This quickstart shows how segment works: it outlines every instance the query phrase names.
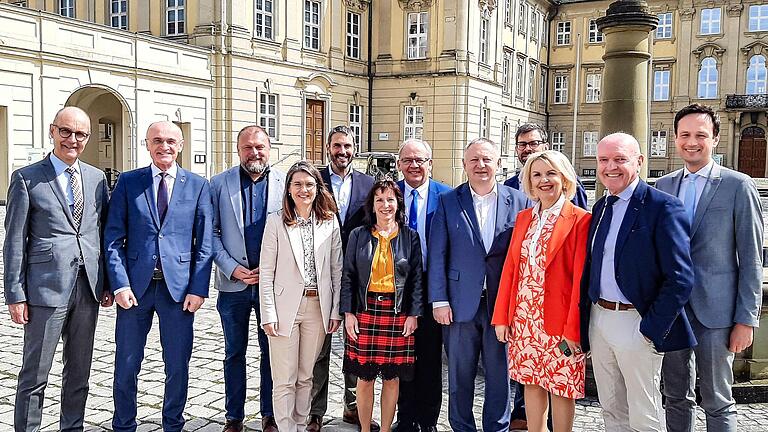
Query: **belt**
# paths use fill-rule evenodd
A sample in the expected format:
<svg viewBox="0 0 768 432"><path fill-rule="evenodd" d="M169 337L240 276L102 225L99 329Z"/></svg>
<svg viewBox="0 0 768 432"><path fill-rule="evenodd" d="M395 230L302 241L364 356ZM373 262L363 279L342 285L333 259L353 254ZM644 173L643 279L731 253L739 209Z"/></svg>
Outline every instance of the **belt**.
<svg viewBox="0 0 768 432"><path fill-rule="evenodd" d="M156 280L156 281L160 280L164 280L164 275L162 270L158 269L154 269L153 272L152 276L152 280Z"/></svg>
<svg viewBox="0 0 768 432"><path fill-rule="evenodd" d="M613 302L602 299L597 300L597 304L605 309L616 311L634 310L636 308L631 304L626 304L618 302Z"/></svg>
<svg viewBox="0 0 768 432"><path fill-rule="evenodd" d="M303 295L307 297L317 297L318 295L318 289L316 288L306 288Z"/></svg>

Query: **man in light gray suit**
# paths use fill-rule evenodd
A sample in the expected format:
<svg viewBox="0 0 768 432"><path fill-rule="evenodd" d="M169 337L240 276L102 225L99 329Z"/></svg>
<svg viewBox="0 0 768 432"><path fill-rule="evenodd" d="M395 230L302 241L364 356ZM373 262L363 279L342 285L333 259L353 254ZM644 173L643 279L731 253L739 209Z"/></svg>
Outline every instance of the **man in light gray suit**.
<svg viewBox="0 0 768 432"><path fill-rule="evenodd" d="M113 304L111 294L105 289L101 237L108 201L107 182L103 171L78 160L90 137L90 119L86 113L74 106L59 110L49 128L49 135L54 144L53 152L40 161L15 171L12 176L8 192L5 225L6 233L3 251L5 300L13 322L24 325L23 359L15 398L14 427L16 432L40 430L44 394L58 341L63 340L63 371L59 431L82 431L99 303L105 306Z"/></svg>
<svg viewBox="0 0 768 432"><path fill-rule="evenodd" d="M225 356L224 365L226 422L223 432L239 432L243 430L244 408L246 396L246 358L251 310L254 310L258 321L258 342L260 349L260 406L263 432L277 432L272 405L272 380L269 359L268 339L261 326L258 283L260 251L267 215L281 210L284 190L285 173L269 166L269 159L271 144L268 134L259 126L251 125L244 128L238 133L237 146L240 165L217 175L211 179L214 209L214 261L217 268L214 285L219 291L217 307L220 314L225 338Z"/></svg>
<svg viewBox="0 0 768 432"><path fill-rule="evenodd" d="M719 140L720 119L710 107L694 104L684 108L676 114L674 121L676 151L684 161L685 167L659 179L656 187L678 197L683 201L690 220L691 254L695 276L693 289L686 310L698 343L695 348L666 353L663 363L664 392L666 397L667 431L693 431L695 423L695 398L694 387L697 371L700 379L701 405L705 412L708 431L736 431L736 408L731 389L733 381L732 367L734 355L752 345L753 327L757 328L762 300L762 250L763 228L762 211L758 193L754 183L748 176L718 165L712 158L712 153Z"/></svg>

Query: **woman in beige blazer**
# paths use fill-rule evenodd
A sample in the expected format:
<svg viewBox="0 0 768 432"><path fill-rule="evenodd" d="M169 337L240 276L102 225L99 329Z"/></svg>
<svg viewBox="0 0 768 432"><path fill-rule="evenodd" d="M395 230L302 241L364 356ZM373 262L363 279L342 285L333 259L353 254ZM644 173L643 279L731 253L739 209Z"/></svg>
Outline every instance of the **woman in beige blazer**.
<svg viewBox="0 0 768 432"><path fill-rule="evenodd" d="M326 334L335 332L341 322L339 311L340 281L342 272L342 245L334 201L322 182L320 172L309 163L302 161L293 165L287 174L282 211L268 216L261 248L259 289L262 326L269 337L270 359L274 387L273 392L274 415L280 432L304 432L311 402L312 378L313 367L322 347Z"/></svg>

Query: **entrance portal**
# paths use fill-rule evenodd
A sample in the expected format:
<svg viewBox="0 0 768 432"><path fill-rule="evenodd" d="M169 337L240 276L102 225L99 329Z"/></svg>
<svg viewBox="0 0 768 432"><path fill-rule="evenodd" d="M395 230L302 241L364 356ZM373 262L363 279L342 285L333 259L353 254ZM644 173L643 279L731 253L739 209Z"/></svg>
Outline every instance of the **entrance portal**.
<svg viewBox="0 0 768 432"><path fill-rule="evenodd" d="M738 170L754 178L760 178L765 177L766 161L766 141L765 130L759 127L754 126L746 128L742 132L739 147L739 161Z"/></svg>

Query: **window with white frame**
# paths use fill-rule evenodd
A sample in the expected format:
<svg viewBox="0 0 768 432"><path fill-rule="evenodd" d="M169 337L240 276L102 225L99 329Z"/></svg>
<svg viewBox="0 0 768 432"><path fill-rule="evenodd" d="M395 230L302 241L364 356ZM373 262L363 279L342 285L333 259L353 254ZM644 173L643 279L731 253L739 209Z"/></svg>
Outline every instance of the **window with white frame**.
<svg viewBox="0 0 768 432"><path fill-rule="evenodd" d="M653 130L652 134L650 146L650 157L666 157L667 149L667 130Z"/></svg>
<svg viewBox="0 0 768 432"><path fill-rule="evenodd" d="M361 105L349 105L349 125L350 129L354 132L355 143L359 146L362 141L362 114L363 110Z"/></svg>
<svg viewBox="0 0 768 432"><path fill-rule="evenodd" d="M511 54L511 53L505 51L503 61L503 87L502 89L504 94L508 94L510 90Z"/></svg>
<svg viewBox="0 0 768 432"><path fill-rule="evenodd" d="M551 132L550 136L550 143L553 150L561 152L564 152L565 146L565 137L563 132Z"/></svg>
<svg viewBox="0 0 768 432"><path fill-rule="evenodd" d="M717 65L715 59L711 57L707 57L702 60L698 78L698 97L704 99L713 99L717 97L718 74Z"/></svg>
<svg viewBox="0 0 768 432"><path fill-rule="evenodd" d="M500 152L502 156L509 156L509 124L506 120L502 122L501 134L500 147Z"/></svg>
<svg viewBox="0 0 768 432"><path fill-rule="evenodd" d="M747 75L746 94L764 94L768 93L767 88L767 79L766 58L762 55L755 55L750 58L748 70L747 71Z"/></svg>
<svg viewBox="0 0 768 432"><path fill-rule="evenodd" d="M601 74L598 73L586 74L586 103L596 103L600 102L601 82Z"/></svg>
<svg viewBox="0 0 768 432"><path fill-rule="evenodd" d="M321 12L321 1L304 0L304 48L318 51L320 50Z"/></svg>
<svg viewBox="0 0 768 432"><path fill-rule="evenodd" d="M596 156L596 150L598 139L598 131L583 131L583 157L592 157Z"/></svg>
<svg viewBox="0 0 768 432"><path fill-rule="evenodd" d="M543 46L546 46L548 43L548 22L546 16L546 14L542 13L541 16L541 37L540 39Z"/></svg>
<svg viewBox="0 0 768 432"><path fill-rule="evenodd" d="M480 107L480 114L479 123L480 137L489 138L489 131L490 113L490 109L484 105Z"/></svg>
<svg viewBox="0 0 768 432"><path fill-rule="evenodd" d="M520 57L517 58L516 77L516 93L515 93L518 98L524 98L524 91L525 65L525 60Z"/></svg>
<svg viewBox="0 0 768 432"><path fill-rule="evenodd" d="M484 64L488 64L488 41L489 23L489 19L482 17L480 23L480 29L479 52L479 62Z"/></svg>
<svg viewBox="0 0 768 432"><path fill-rule="evenodd" d="M700 26L700 34L704 35L711 34L719 34L721 30L721 8L712 8L710 9L701 9Z"/></svg>
<svg viewBox="0 0 768 432"><path fill-rule="evenodd" d="M347 56L354 59L360 59L360 24L361 14L349 11L347 13L347 34L346 38L347 46Z"/></svg>
<svg viewBox="0 0 768 432"><path fill-rule="evenodd" d="M673 14L670 12L658 14L658 25L655 36L656 39L668 39L672 38L672 20Z"/></svg>
<svg viewBox="0 0 768 432"><path fill-rule="evenodd" d="M255 13L254 17L255 21L255 36L262 39L273 40L273 18L274 20L273 12L273 0L255 0Z"/></svg>
<svg viewBox="0 0 768 432"><path fill-rule="evenodd" d="M545 68L541 68L540 80L539 85L539 103L543 104L546 103L547 76L547 72Z"/></svg>
<svg viewBox="0 0 768 432"><path fill-rule="evenodd" d="M602 43L604 39L603 33L599 30L595 20L589 20L589 26L588 39L589 43Z"/></svg>
<svg viewBox="0 0 768 432"><path fill-rule="evenodd" d="M524 1L521 1L519 7L518 26L518 30L520 34L526 34L526 27L527 11L528 7Z"/></svg>
<svg viewBox="0 0 768 432"><path fill-rule="evenodd" d="M268 134L270 138L277 139L278 133L278 121L279 115L278 96L275 94L261 93L259 96L259 124Z"/></svg>
<svg viewBox="0 0 768 432"><path fill-rule="evenodd" d="M568 75L559 74L554 76L554 104L566 104L568 101Z"/></svg>
<svg viewBox="0 0 768 432"><path fill-rule="evenodd" d="M184 34L186 30L185 27L185 0L166 0L166 3L167 35L180 35Z"/></svg>
<svg viewBox="0 0 768 432"><path fill-rule="evenodd" d="M421 59L426 58L427 52L427 30L428 16L427 12L418 12L416 13L409 13L407 18L408 22L407 33L408 31L407 44L407 49L408 59Z"/></svg>
<svg viewBox="0 0 768 432"><path fill-rule="evenodd" d="M110 26L119 29L126 30L128 29L127 20L127 6L128 0L110 0Z"/></svg>
<svg viewBox="0 0 768 432"><path fill-rule="evenodd" d="M569 45L571 42L571 21L562 21L557 23L556 37L556 41L557 45Z"/></svg>
<svg viewBox="0 0 768 432"><path fill-rule="evenodd" d="M528 100L533 103L535 95L534 89L535 87L536 65L532 63L529 64L528 83Z"/></svg>
<svg viewBox="0 0 768 432"><path fill-rule="evenodd" d="M58 0L58 12L60 16L71 18L75 18L75 0Z"/></svg>
<svg viewBox="0 0 768 432"><path fill-rule="evenodd" d="M530 20L530 36L532 40L538 40L538 12L531 5Z"/></svg>
<svg viewBox="0 0 768 432"><path fill-rule="evenodd" d="M405 106L404 117L404 140L413 138L422 140L424 123L423 107L421 106Z"/></svg>
<svg viewBox="0 0 768 432"><path fill-rule="evenodd" d="M768 4L764 4L760 5L753 5L749 7L749 31L768 31Z"/></svg>
<svg viewBox="0 0 768 432"><path fill-rule="evenodd" d="M510 25L512 24L513 11L512 6L513 8L513 4L512 0L505 0L504 20L505 24Z"/></svg>
<svg viewBox="0 0 768 432"><path fill-rule="evenodd" d="M665 101L669 100L670 90L670 70L655 70L654 73L654 86L653 101Z"/></svg>

